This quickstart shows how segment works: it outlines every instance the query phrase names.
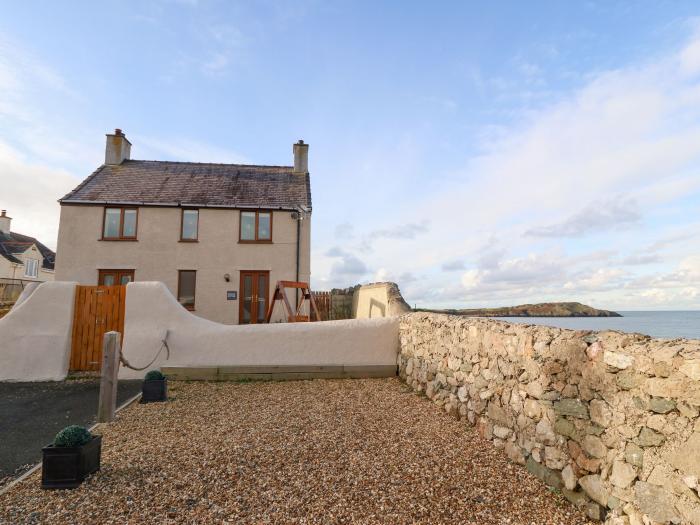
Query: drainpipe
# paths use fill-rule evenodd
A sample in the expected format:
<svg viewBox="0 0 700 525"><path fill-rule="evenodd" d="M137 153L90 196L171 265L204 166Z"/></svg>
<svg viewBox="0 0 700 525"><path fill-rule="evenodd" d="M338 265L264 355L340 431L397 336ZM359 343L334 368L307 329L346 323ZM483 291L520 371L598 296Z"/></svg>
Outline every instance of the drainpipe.
<svg viewBox="0 0 700 525"><path fill-rule="evenodd" d="M296 220L296 281L298 282L300 279L300 238L301 222L303 219L303 214L300 208L298 211L294 211L291 215L294 220ZM295 288L295 304L294 308L296 309L299 299L299 290Z"/></svg>
<svg viewBox="0 0 700 525"><path fill-rule="evenodd" d="M300 212L299 217L296 222L297 222L296 233L296 281L298 282L300 278L300 237L301 223L302 217Z"/></svg>

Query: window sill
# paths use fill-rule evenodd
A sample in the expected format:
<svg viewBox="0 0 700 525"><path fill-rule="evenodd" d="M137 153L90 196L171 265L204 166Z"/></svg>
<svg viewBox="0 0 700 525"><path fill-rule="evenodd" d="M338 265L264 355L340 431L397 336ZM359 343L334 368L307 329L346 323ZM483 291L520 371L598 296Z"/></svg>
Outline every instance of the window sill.
<svg viewBox="0 0 700 525"><path fill-rule="evenodd" d="M118 242L136 242L139 240L135 238L101 238L97 240L99 241Z"/></svg>
<svg viewBox="0 0 700 525"><path fill-rule="evenodd" d="M238 243L241 244L272 244L272 240L239 240Z"/></svg>
<svg viewBox="0 0 700 525"><path fill-rule="evenodd" d="M195 307L194 306L184 305L181 304L181 306L187 310L192 312L195 311Z"/></svg>
<svg viewBox="0 0 700 525"><path fill-rule="evenodd" d="M198 239L181 239L177 242L186 243L198 243Z"/></svg>

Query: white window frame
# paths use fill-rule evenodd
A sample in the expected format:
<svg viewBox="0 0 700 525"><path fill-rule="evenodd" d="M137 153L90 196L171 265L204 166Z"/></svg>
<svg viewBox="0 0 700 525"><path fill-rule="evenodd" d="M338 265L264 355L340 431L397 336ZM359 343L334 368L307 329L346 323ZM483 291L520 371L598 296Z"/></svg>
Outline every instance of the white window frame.
<svg viewBox="0 0 700 525"><path fill-rule="evenodd" d="M38 277L38 260L31 258L27 258L24 265L25 273L25 277L29 277L36 278Z"/></svg>

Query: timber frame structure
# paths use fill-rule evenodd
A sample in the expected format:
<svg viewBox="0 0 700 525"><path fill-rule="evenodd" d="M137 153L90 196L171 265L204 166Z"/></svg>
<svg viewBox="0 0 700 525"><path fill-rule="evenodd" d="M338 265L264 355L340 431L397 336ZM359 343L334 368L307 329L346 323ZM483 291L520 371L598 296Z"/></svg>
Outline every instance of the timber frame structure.
<svg viewBox="0 0 700 525"><path fill-rule="evenodd" d="M308 322L312 320L311 317L315 317L316 322L321 320L321 319L308 283L293 281L278 281L275 288L266 316L266 323L270 322L275 304L277 300L281 300L284 306L288 322ZM297 305L296 311L293 310L286 293L286 288L300 289L302 292ZM309 300L309 311L310 315L301 315L301 313L305 300Z"/></svg>

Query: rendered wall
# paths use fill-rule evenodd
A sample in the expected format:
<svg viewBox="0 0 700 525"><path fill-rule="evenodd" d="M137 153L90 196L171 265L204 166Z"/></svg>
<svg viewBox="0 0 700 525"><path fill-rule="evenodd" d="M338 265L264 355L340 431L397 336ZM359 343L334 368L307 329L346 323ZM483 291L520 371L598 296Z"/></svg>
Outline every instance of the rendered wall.
<svg viewBox="0 0 700 525"><path fill-rule="evenodd" d="M357 289L353 295L353 318L358 319L362 319L388 317L398 316L403 314L410 310L410 308L403 299L396 284L389 282L364 285Z"/></svg>
<svg viewBox="0 0 700 525"><path fill-rule="evenodd" d="M589 516L618 525L637 525L655 523L700 523L700 499L698 495L700 471L700 340L656 340L643 335L612 332L591 333L454 316L420 313L401 316L399 368L401 377L448 412L477 426L481 434L528 470L559 490L572 502L585 507Z"/></svg>
<svg viewBox="0 0 700 525"><path fill-rule="evenodd" d="M398 319L347 320L323 322L236 326L227 326L196 317L181 307L162 283L154 282L148 283L137 282L127 285L125 328L123 352L131 364L137 367L145 366L159 350L164 332L168 331L167 341L172 354L166 363L164 352L152 367L169 366L313 365L395 365L398 351ZM140 378L145 374L121 367L120 378Z"/></svg>
<svg viewBox="0 0 700 525"><path fill-rule="evenodd" d="M68 282L47 282L39 285L31 294L27 292L26 298L16 304L9 313L0 320L0 381L28 381L61 380L66 377L69 363L75 284Z"/></svg>
<svg viewBox="0 0 700 525"><path fill-rule="evenodd" d="M278 280L296 280L296 222L288 211L274 211L272 228L273 242L266 244L239 244L239 210L200 208L198 242L180 242L181 212L179 208L139 207L137 241L100 241L104 206L62 205L61 212L56 267L56 279L75 281L85 285L97 285L98 269L135 269L135 281L162 281L175 296L178 286L178 270L196 270L195 315L225 324L238 324L240 292L240 270L265 270L270 272L270 297ZM301 222L301 243L300 280L308 282L310 278L310 217ZM238 291L238 300L227 300L227 291ZM224 274L230 274L230 283L224 280ZM281 317L281 309L277 309L276 314Z"/></svg>

